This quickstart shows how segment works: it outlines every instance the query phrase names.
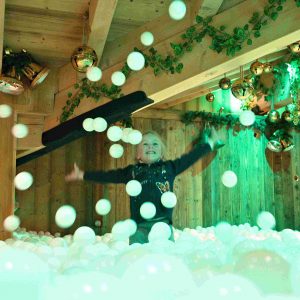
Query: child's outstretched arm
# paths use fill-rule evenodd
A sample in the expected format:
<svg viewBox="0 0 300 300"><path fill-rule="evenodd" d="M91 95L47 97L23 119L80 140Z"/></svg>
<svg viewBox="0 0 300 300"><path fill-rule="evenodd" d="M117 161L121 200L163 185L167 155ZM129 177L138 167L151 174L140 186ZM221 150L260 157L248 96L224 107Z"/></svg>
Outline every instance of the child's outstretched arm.
<svg viewBox="0 0 300 300"><path fill-rule="evenodd" d="M65 176L65 180L68 182L72 181L83 180L84 174L85 173L81 170L79 168L76 163L74 163L74 167L72 171L70 173Z"/></svg>

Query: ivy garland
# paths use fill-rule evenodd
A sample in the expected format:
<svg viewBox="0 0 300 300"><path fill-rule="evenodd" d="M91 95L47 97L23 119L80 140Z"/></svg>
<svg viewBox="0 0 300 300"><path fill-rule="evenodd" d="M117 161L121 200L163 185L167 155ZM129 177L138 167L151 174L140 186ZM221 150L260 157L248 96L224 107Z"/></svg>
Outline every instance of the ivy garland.
<svg viewBox="0 0 300 300"><path fill-rule="evenodd" d="M211 37L211 42L210 49L219 53L225 51L226 55L233 57L236 53L242 49L242 45L246 42L251 46L253 38L259 38L261 35L261 29L268 24L271 20L275 21L278 17L279 13L283 10L283 5L287 0L269 0L264 8L263 13L255 12L246 24L241 27L235 27L232 34L225 32L226 26L221 26L218 28L211 25L213 17L204 18L196 16L196 24L188 28L185 33L181 35L183 41L179 43L169 43L174 54L170 54L165 57L159 53L156 49L152 47L148 49L149 55L137 48L133 49L142 53L145 58L145 67L151 67L155 76L163 72L172 74L181 72L184 66L179 60L187 52L191 52L195 43L201 43L205 36ZM73 86L77 89L76 94L69 93L67 101L59 121L64 122L73 114L74 110L80 103L84 97L89 97L98 102L102 96L114 99L116 99L122 96L121 92L121 88L112 84L109 88L106 84L92 83L85 78ZM131 72L126 62L121 71L122 71L127 79ZM300 7L300 0L295 0L296 7Z"/></svg>

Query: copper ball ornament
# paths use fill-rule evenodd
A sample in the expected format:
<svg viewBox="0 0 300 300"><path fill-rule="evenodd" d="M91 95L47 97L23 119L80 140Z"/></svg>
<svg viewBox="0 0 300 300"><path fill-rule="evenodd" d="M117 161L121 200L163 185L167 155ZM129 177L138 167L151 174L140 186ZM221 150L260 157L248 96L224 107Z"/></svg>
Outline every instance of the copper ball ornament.
<svg viewBox="0 0 300 300"><path fill-rule="evenodd" d="M210 94L209 92L206 96L206 100L209 102L213 102L214 100L214 94L210 92Z"/></svg>
<svg viewBox="0 0 300 300"><path fill-rule="evenodd" d="M255 75L256 76L261 75L263 73L264 69L264 64L258 61L255 61L255 62L251 64L250 69L251 73Z"/></svg>
<svg viewBox="0 0 300 300"><path fill-rule="evenodd" d="M296 54L299 54L300 52L300 41L297 41L297 42L291 44L287 47L291 50L290 51Z"/></svg>
<svg viewBox="0 0 300 300"><path fill-rule="evenodd" d="M87 68L92 66L96 66L97 62L98 62L98 58L96 53L95 50L90 47L86 46L83 45L75 49L71 57L71 62L73 67L76 71L81 72L83 73L87 71Z"/></svg>
<svg viewBox="0 0 300 300"><path fill-rule="evenodd" d="M223 90L227 90L231 87L232 83L231 85L231 80L229 78L226 77L222 78L219 82L219 87Z"/></svg>
<svg viewBox="0 0 300 300"><path fill-rule="evenodd" d="M245 100L249 98L250 96L254 94L254 90L252 86L244 79L239 79L235 81L232 86L231 91L234 97L240 100Z"/></svg>
<svg viewBox="0 0 300 300"><path fill-rule="evenodd" d="M270 110L268 114L268 121L271 123L275 123L279 122L280 118L280 115L278 111L274 110Z"/></svg>
<svg viewBox="0 0 300 300"><path fill-rule="evenodd" d="M271 64L269 63L265 63L263 66L263 72L266 73L271 73L273 70L273 68Z"/></svg>
<svg viewBox="0 0 300 300"><path fill-rule="evenodd" d="M282 113L281 118L282 120L286 122L291 123L293 119L292 116L291 112L288 110L286 110Z"/></svg>

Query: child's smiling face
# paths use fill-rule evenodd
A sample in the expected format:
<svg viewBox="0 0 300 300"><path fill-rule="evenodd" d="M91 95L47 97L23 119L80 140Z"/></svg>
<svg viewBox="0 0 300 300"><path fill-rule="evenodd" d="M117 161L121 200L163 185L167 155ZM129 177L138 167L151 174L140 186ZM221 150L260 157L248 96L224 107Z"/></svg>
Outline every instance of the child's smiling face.
<svg viewBox="0 0 300 300"><path fill-rule="evenodd" d="M139 145L137 151L137 156L138 160L144 163L150 164L155 162L161 159L162 157L162 147L161 142L158 137L150 133L145 135L144 134L142 141Z"/></svg>

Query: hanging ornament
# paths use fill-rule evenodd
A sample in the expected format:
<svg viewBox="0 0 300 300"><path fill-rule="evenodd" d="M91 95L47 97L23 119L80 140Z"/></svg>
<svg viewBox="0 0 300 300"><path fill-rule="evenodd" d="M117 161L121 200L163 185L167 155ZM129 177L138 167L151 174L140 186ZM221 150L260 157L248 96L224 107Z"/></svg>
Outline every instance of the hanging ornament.
<svg viewBox="0 0 300 300"><path fill-rule="evenodd" d="M15 95L19 95L24 92L24 85L21 80L20 76L21 75L16 72L16 70L14 66L12 66L9 71L4 74L0 76L0 91L8 94Z"/></svg>
<svg viewBox="0 0 300 300"><path fill-rule="evenodd" d="M258 61L255 61L255 62L251 64L250 69L251 73L255 75L256 76L261 75L263 72L264 68L264 64Z"/></svg>
<svg viewBox="0 0 300 300"><path fill-rule="evenodd" d="M300 52L300 40L296 42L289 45L288 47L292 53L299 54Z"/></svg>
<svg viewBox="0 0 300 300"><path fill-rule="evenodd" d="M247 100L250 96L254 94L254 89L251 84L250 84L244 79L244 75L243 68L241 65L240 70L240 78L234 82L231 88L231 91L234 97L240 100Z"/></svg>
<svg viewBox="0 0 300 300"><path fill-rule="evenodd" d="M291 112L287 109L282 113L281 117L281 121L282 120L286 122L291 123L292 121L292 116Z"/></svg>
<svg viewBox="0 0 300 300"><path fill-rule="evenodd" d="M250 85L252 86L253 85L255 81L255 77L251 75L247 75L249 76L244 77L244 81Z"/></svg>
<svg viewBox="0 0 300 300"><path fill-rule="evenodd" d="M213 102L215 98L213 92L212 94L211 92L206 95L206 100L209 102Z"/></svg>
<svg viewBox="0 0 300 300"><path fill-rule="evenodd" d="M273 109L269 111L268 116L268 121L271 123L275 123L279 122L280 118L280 116L279 112Z"/></svg>
<svg viewBox="0 0 300 300"><path fill-rule="evenodd" d="M228 90L231 86L231 80L225 76L225 77L222 78L219 82L219 87L223 90Z"/></svg>
<svg viewBox="0 0 300 300"><path fill-rule="evenodd" d="M268 143L267 146L271 151L278 152L284 151L285 152L289 151L294 148L294 145L292 141L292 136L282 129L278 129L280 130L276 130L270 138Z"/></svg>
<svg viewBox="0 0 300 300"><path fill-rule="evenodd" d="M263 72L266 73L271 73L273 70L273 68L271 64L267 62L267 64L266 62L263 66Z"/></svg>

